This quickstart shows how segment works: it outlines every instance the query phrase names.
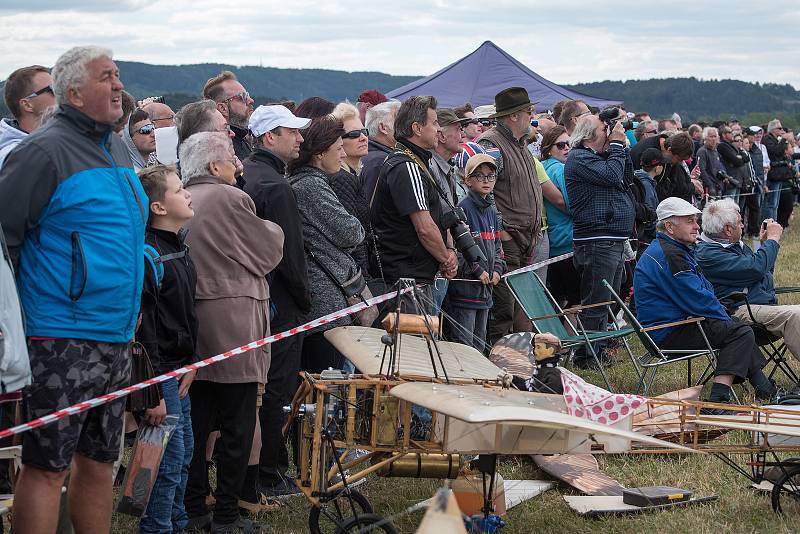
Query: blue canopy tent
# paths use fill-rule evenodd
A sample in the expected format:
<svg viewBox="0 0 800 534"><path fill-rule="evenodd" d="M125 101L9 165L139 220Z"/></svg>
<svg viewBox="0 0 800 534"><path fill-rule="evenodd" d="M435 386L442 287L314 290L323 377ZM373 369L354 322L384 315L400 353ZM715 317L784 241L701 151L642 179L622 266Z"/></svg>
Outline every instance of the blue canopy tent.
<svg viewBox="0 0 800 534"><path fill-rule="evenodd" d="M564 88L543 78L515 59L490 41L486 41L477 50L435 73L393 90L387 94L388 97L402 100L414 95L434 95L440 106L455 107L468 102L475 106L493 104L495 94L506 88L516 86L524 87L528 92L532 101L537 102L537 110L549 110L556 102L566 99L583 99L588 105L602 108L609 105L621 104L621 101L600 99Z"/></svg>

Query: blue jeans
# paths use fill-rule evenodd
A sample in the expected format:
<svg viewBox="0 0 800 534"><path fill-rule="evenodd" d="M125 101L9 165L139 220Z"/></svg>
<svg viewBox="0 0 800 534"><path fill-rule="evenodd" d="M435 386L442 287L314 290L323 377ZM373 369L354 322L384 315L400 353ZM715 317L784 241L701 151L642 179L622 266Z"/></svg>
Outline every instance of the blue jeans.
<svg viewBox="0 0 800 534"><path fill-rule="evenodd" d="M449 284L449 280L445 279L435 279L431 286L431 290L433 305L432 315L437 316L441 311L443 302L447 293Z"/></svg>
<svg viewBox="0 0 800 534"><path fill-rule="evenodd" d="M191 402L188 394L182 400L178 393L179 383L175 378L162 383L162 393L165 401L167 413L179 416L179 422L166 447L150 497L147 509L139 524L140 533L172 534L184 530L189 519L184 506L184 497L188 476L188 469L193 454L194 442L191 420Z"/></svg>
<svg viewBox="0 0 800 534"><path fill-rule="evenodd" d="M777 210L781 189L782 183L769 180L766 181L769 191L765 195L762 202L761 217L762 221L769 218L773 219L777 219Z"/></svg>
<svg viewBox="0 0 800 534"><path fill-rule="evenodd" d="M487 348L486 339L486 331L489 309L477 309L458 307L452 306L449 311L452 318L459 326L453 326L450 336L452 341L464 344L473 347L482 353L488 353Z"/></svg>

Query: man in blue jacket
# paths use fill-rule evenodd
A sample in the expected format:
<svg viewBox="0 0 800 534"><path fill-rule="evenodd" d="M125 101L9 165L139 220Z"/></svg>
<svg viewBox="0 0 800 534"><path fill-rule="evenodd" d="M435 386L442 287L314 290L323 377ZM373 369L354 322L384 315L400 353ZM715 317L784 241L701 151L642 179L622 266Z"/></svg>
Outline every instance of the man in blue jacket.
<svg viewBox="0 0 800 534"><path fill-rule="evenodd" d="M123 87L110 50L91 46L67 50L53 67L53 88L59 108L53 119L24 139L8 156L0 174L0 198L8 200L0 211L0 220L12 257L18 266L18 286L27 322L28 347L34 383L23 394L24 421L125 387L130 377L130 344L139 311L143 277L144 228L147 217L147 198L121 139L113 133L113 124L122 116L121 95ZM77 532L109 532L112 508L112 465L119 455L125 400L120 399L23 434L22 468L15 491L14 532L36 534L55 532L62 484L71 465L69 504L72 524Z"/></svg>
<svg viewBox="0 0 800 534"><path fill-rule="evenodd" d="M660 326L694 317L703 317L702 327L709 342L717 352L717 364L709 398L711 402L729 403L731 396L731 385L735 382L750 381L759 399L770 399L777 393L777 389L761 370L765 361L755 343L752 328L736 319L732 320L715 296L712 285L703 275L697 263L693 249L699 230L697 220L698 210L683 199L669 197L659 204L657 210L657 234L638 262L634 278L634 291L637 307L637 318L644 327ZM686 325L666 327L649 331L651 338L663 349L705 349L705 339L694 322Z"/></svg>
<svg viewBox="0 0 800 534"><path fill-rule="evenodd" d="M622 121L627 118L621 110L618 119L612 129L595 115L588 115L580 118L570 139L572 148L569 153L564 169L568 194L573 220L574 264L580 278L581 305L586 305L609 301L610 294L602 283L603 278L611 283L615 291L619 291L624 278L624 243L632 235L635 212L633 196L630 185L634 178L632 162L625 144L625 136ZM603 305L581 311L580 317L583 327L592 331L605 331L607 327L607 310ZM575 353L574 364L582 369L596 365L584 346ZM597 342L593 348L602 362L607 359L603 342Z"/></svg>
<svg viewBox="0 0 800 534"><path fill-rule="evenodd" d="M704 209L702 221L703 229L697 248L697 259L705 275L712 284L717 298L734 310L732 315L746 323L753 322L744 302L728 298L733 293L745 292L755 319L771 332L784 338L784 342L795 357L800 359L800 305L778 305L773 282L774 267L780 247L779 243L783 230L779 224L771 219L766 220L760 234L761 246L755 253L742 241L743 223L737 204L731 199L722 199L708 204Z"/></svg>

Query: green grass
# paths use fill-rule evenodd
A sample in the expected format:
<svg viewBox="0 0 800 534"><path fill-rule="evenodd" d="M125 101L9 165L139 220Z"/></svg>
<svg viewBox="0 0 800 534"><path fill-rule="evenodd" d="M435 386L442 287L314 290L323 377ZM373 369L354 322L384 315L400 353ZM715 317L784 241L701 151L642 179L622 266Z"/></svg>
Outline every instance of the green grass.
<svg viewBox="0 0 800 534"><path fill-rule="evenodd" d="M537 532L658 533L674 532L709 533L747 533L756 532L785 533L798 532L799 516L781 517L772 512L768 496L758 494L748 488L748 480L733 471L712 455L687 455L634 456L630 455L596 456L602 469L626 486L668 485L689 489L697 495L718 494L719 500L708 505L634 515L587 518L574 513L564 502L562 495L578 493L562 485L511 510L506 518L508 525L501 531L505 534ZM408 507L431 496L443 482L437 480L370 477L359 489L369 498L377 513L391 517L399 532L414 532L424 512L404 513ZM784 236L775 275L776 286L800 286L800 279L796 267L800 262L800 232L791 228ZM281 511L257 518L277 532L307 532L308 506L302 498L292 498ZM507 479L548 479L547 475L538 470L531 460L525 457L506 457L500 462L499 471ZM685 386L685 365L666 366L659 374L652 393L657 394ZM635 390L637 379L630 363L619 354L619 362L609 370L611 380L620 391ZM115 514L112 533L133 532L137 524L129 518ZM800 296L782 296L782 304L800 304ZM595 383L601 383L597 374L583 374ZM749 458L737 456L741 466Z"/></svg>

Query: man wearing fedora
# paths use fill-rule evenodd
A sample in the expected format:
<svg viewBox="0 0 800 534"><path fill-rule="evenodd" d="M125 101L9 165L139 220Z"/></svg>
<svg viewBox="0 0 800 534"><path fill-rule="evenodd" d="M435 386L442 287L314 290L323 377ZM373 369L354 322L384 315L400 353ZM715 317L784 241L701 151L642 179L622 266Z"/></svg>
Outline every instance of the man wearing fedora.
<svg viewBox="0 0 800 534"><path fill-rule="evenodd" d="M483 133L478 139L478 143L488 150L497 150L500 154L497 160L497 180L494 191L494 200L502 221L501 238L504 257L509 271L522 267L532 255L541 230L542 194L533 157L527 149L527 141L530 130L533 105L526 90L521 87L512 87L499 92L495 97L496 112L488 118L496 119L496 126ZM494 288L494 304L486 337L490 343L513 331L514 319L521 314L521 309L505 285L499 284Z"/></svg>

